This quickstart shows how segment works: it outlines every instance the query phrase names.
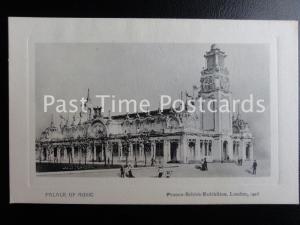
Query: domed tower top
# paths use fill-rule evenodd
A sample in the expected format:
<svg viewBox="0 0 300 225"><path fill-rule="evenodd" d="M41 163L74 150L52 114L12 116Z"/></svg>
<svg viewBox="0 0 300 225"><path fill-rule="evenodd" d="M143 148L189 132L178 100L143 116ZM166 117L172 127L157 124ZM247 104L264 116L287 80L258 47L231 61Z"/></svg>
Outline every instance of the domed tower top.
<svg viewBox="0 0 300 225"><path fill-rule="evenodd" d="M225 52L221 51L219 47L215 44L212 44L210 50L211 51L205 52L207 53L203 56L206 58L206 69L211 70L218 69L223 69L224 67L224 59L226 56Z"/></svg>
<svg viewBox="0 0 300 225"><path fill-rule="evenodd" d="M230 86L229 78L228 73L229 75L227 68L225 67L224 60L226 56L225 52L221 51L219 47L215 44L212 44L209 50L209 51L206 52L204 56L206 60L206 66L201 72L200 83L201 83L200 87L200 92L202 93L206 93L218 90L221 90L225 92L229 92Z"/></svg>
<svg viewBox="0 0 300 225"><path fill-rule="evenodd" d="M219 49L217 45L216 44L212 44L211 46L211 50Z"/></svg>

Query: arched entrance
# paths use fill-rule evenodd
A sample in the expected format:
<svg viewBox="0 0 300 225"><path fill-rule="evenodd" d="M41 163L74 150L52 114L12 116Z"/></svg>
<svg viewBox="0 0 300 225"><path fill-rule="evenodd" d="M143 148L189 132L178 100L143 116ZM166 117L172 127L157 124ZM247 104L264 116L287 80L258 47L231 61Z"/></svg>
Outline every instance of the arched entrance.
<svg viewBox="0 0 300 225"><path fill-rule="evenodd" d="M171 161L175 161L173 162L177 161L177 155L178 143L176 142L171 142L170 149L170 153L171 153L170 155Z"/></svg>
<svg viewBox="0 0 300 225"><path fill-rule="evenodd" d="M250 160L250 144L248 143L246 147L246 160Z"/></svg>
<svg viewBox="0 0 300 225"><path fill-rule="evenodd" d="M192 161L196 159L195 144L195 142L189 142L188 147L189 145L189 160Z"/></svg>
<svg viewBox="0 0 300 225"><path fill-rule="evenodd" d="M42 154L42 160L45 161L47 160L47 151L46 147L43 147Z"/></svg>
<svg viewBox="0 0 300 225"><path fill-rule="evenodd" d="M223 142L222 153L222 161L226 161L229 160L228 149L228 142L226 141Z"/></svg>
<svg viewBox="0 0 300 225"><path fill-rule="evenodd" d="M96 149L95 148L96 152L96 160L94 161L98 162L102 162L106 160L106 158L105 145L103 143L99 143L95 145Z"/></svg>

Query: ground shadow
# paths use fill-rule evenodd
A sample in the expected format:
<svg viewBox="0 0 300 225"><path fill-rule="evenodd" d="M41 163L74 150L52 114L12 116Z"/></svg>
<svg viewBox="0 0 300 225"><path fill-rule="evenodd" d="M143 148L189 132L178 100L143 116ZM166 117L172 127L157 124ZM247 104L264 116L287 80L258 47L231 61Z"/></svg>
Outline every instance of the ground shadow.
<svg viewBox="0 0 300 225"><path fill-rule="evenodd" d="M250 174L252 174L252 171L250 169L246 169L245 171Z"/></svg>

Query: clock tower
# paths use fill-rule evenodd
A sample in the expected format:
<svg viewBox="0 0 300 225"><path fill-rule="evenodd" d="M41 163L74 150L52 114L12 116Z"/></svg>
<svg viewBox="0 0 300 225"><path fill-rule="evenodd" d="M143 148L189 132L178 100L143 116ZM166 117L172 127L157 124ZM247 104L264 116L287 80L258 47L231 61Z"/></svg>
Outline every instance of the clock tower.
<svg viewBox="0 0 300 225"><path fill-rule="evenodd" d="M202 129L204 130L213 131L217 133L228 134L232 134L232 96L230 90L230 85L229 74L227 69L224 63L226 56L225 52L221 51L219 47L215 44L212 44L210 50L204 56L206 60L206 67L201 71L200 86L200 90L197 96L205 101L203 107L204 113L202 113ZM226 101L222 101L223 99L227 99L228 105L223 107ZM220 106L223 110L227 108L227 112L220 112ZM212 100L209 108L208 104L209 100Z"/></svg>

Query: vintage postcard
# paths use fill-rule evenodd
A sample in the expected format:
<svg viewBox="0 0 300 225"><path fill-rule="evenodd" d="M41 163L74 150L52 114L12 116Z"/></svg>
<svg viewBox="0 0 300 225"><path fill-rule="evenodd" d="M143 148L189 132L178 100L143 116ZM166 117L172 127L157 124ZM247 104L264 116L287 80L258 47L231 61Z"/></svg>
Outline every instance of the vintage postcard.
<svg viewBox="0 0 300 225"><path fill-rule="evenodd" d="M289 21L191 20L145 19L70 19L10 18L9 24L10 102L10 190L12 203L23 203L147 204L298 204L298 31L297 22Z"/></svg>

